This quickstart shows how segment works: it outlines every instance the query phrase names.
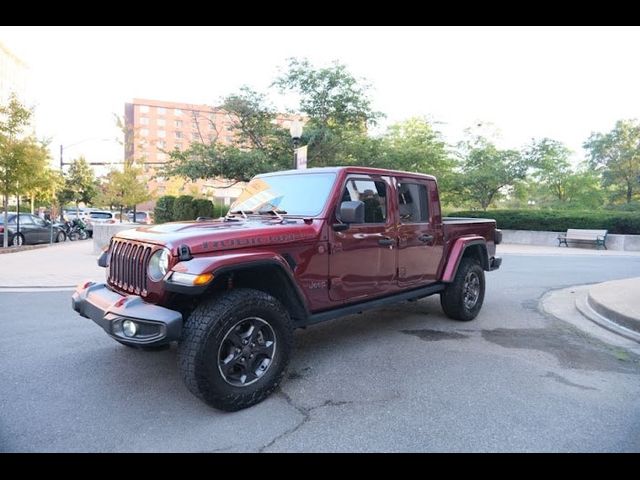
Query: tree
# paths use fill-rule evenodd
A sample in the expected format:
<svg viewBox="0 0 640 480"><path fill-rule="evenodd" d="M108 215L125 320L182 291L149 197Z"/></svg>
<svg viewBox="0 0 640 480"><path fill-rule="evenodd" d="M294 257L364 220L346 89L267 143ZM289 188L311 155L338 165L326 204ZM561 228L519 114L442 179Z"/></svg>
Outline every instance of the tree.
<svg viewBox="0 0 640 480"><path fill-rule="evenodd" d="M457 191L459 198L467 200L478 205L484 210L501 196L505 187L512 186L517 180L525 178L527 167L525 159L517 150L500 150L483 137L478 137L472 141L464 142L459 145L462 158L460 174L456 177L453 188Z"/></svg>
<svg viewBox="0 0 640 480"><path fill-rule="evenodd" d="M244 86L239 93L230 95L225 98L221 107L230 118L235 141L233 145L224 145L216 142L206 143L202 141L192 143L187 150L170 152L170 160L163 170L163 174L169 176L181 176L193 180L221 177L237 181L249 181L255 174L284 169L290 166L292 153L289 144L290 140L288 132L276 123L276 112L267 104L265 96Z"/></svg>
<svg viewBox="0 0 640 480"><path fill-rule="evenodd" d="M591 168L602 173L602 180L603 186L610 188L612 192L612 200L623 198L628 205L640 191L640 123L636 120L619 120L616 124L614 129L607 133L592 133L588 140L584 143L584 147L588 152L588 160Z"/></svg>
<svg viewBox="0 0 640 480"><path fill-rule="evenodd" d="M159 224L173 221L173 210L176 197L170 195L166 195L159 198L156 204L154 211L155 222Z"/></svg>
<svg viewBox="0 0 640 480"><path fill-rule="evenodd" d="M303 139L308 146L309 162L314 166L340 165L345 163L345 147L360 137L366 137L368 127L375 124L382 114L373 110L368 94L370 87L367 83L354 77L347 69L345 65L335 62L330 67L314 68L307 59L299 59L291 58L287 70L273 83L282 93L294 92L300 96L299 111L308 118L304 128Z"/></svg>
<svg viewBox="0 0 640 480"><path fill-rule="evenodd" d="M539 140L532 140L531 144L526 148L524 155L530 167L533 168L533 174L534 179L548 189L559 202L565 202L569 199L567 189L573 172L569 159L571 152L563 143L549 138L544 138Z"/></svg>
<svg viewBox="0 0 640 480"><path fill-rule="evenodd" d="M116 207L120 209L121 221L124 207L129 207L133 208L135 214L135 206L147 200L151 197L147 190L146 184L138 180L138 176L142 174L142 169L129 162L125 163L123 171L115 170L110 171L107 177L104 185L102 194L99 198L108 205Z"/></svg>
<svg viewBox="0 0 640 480"><path fill-rule="evenodd" d="M42 169L42 161L47 158L41 154L43 150L33 135L26 134L31 122L32 112L21 104L13 93L5 105L0 105L0 194L3 199L3 222L6 226L7 220L8 198L12 195L19 195L23 187L29 184L31 178ZM8 247L8 231L4 228L3 237L3 245Z"/></svg>
<svg viewBox="0 0 640 480"><path fill-rule="evenodd" d="M76 212L78 211L80 202L87 204L92 202L93 198L97 195L98 191L97 183L93 172L91 168L84 157L80 157L72 162L66 177L64 187L59 196L62 204L66 203L63 200L75 202L76 208Z"/></svg>

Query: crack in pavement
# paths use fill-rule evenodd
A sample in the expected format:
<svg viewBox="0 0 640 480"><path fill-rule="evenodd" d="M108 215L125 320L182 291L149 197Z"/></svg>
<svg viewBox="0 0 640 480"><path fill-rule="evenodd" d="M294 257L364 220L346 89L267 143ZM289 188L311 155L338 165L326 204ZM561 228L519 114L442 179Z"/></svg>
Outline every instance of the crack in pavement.
<svg viewBox="0 0 640 480"><path fill-rule="evenodd" d="M548 371L546 375L540 377L545 378L549 378L554 380L560 383L565 385L575 387L584 390L593 390L598 391L599 389L597 388L583 385L572 382L564 377L553 372Z"/></svg>

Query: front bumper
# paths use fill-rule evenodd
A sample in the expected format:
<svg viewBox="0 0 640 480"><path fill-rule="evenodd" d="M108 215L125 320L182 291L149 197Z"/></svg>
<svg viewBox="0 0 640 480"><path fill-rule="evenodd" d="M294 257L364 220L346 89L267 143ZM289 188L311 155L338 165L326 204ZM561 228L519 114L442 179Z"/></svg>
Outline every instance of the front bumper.
<svg viewBox="0 0 640 480"><path fill-rule="evenodd" d="M97 284L91 283L84 288L84 284L79 285L72 296L72 308L84 317L89 318L101 327L111 337L123 343L131 345L158 346L167 344L180 338L183 320L179 312L145 302L141 297L133 295L123 295L111 290L104 284ZM122 324L126 320L133 320L139 329L134 337L126 336L123 331Z"/></svg>

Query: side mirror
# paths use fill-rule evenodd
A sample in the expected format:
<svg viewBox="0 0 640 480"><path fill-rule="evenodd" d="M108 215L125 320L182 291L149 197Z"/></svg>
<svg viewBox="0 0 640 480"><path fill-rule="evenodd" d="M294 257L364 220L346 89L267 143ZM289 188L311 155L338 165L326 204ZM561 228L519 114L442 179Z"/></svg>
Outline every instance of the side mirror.
<svg viewBox="0 0 640 480"><path fill-rule="evenodd" d="M340 208L340 220L345 223L350 224L358 224L365 223L365 213L364 211L365 207L363 201L347 201L341 203Z"/></svg>

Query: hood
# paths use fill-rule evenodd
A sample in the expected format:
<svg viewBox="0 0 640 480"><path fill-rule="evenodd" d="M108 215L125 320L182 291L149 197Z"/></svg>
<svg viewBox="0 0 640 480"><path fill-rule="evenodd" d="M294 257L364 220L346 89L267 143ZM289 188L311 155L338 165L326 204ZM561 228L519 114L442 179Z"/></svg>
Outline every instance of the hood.
<svg viewBox="0 0 640 480"><path fill-rule="evenodd" d="M320 234L323 221L319 219L306 220L298 219L285 219L285 223L270 219L250 219L239 221L225 221L221 219L205 222L175 222L156 225L144 226L119 232L113 237L162 245L170 249L173 255L177 255L177 250L180 245L187 245L193 255L211 252L261 246L278 245L308 241L316 241Z"/></svg>

